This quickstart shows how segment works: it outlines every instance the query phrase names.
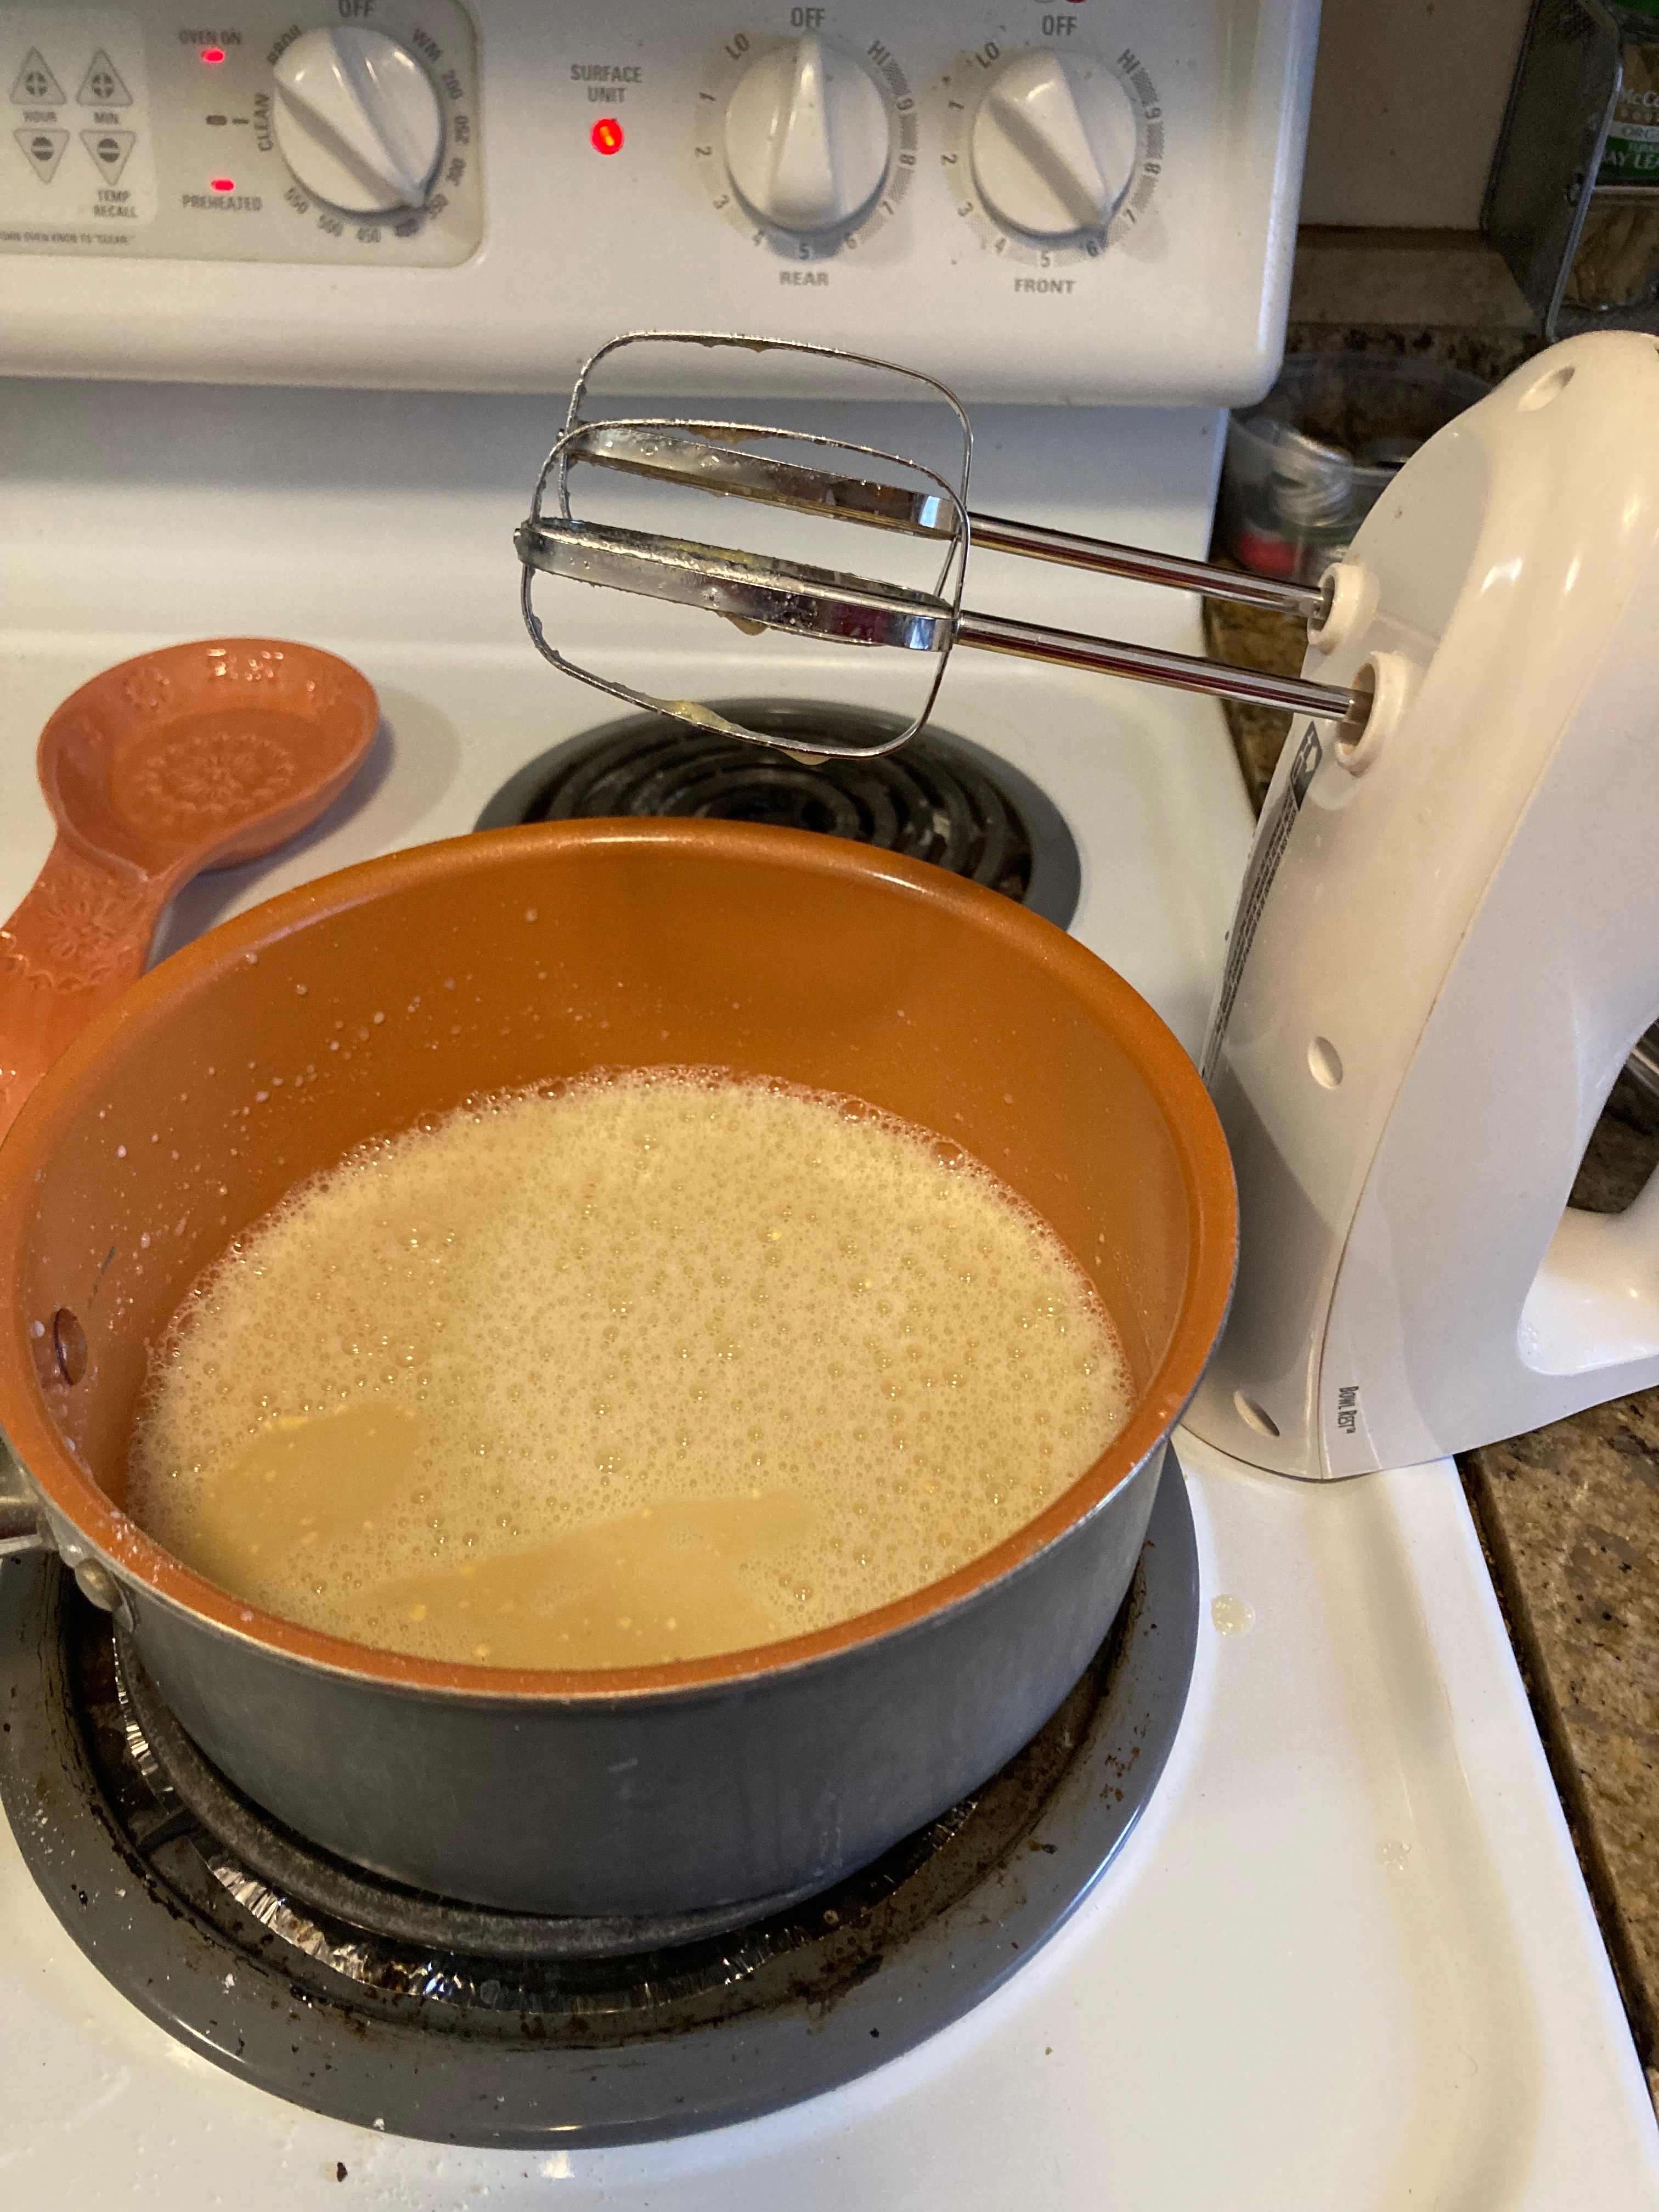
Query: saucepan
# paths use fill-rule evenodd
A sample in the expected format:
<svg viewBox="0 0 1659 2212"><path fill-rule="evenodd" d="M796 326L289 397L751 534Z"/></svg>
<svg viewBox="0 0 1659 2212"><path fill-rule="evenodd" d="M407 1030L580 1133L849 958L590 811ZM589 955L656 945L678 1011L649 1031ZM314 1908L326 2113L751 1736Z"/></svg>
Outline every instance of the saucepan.
<svg viewBox="0 0 1659 2212"><path fill-rule="evenodd" d="M198 1747L240 1790L306 1839L414 1889L514 1912L582 1916L666 1915L797 1893L862 1865L992 1775L1056 1708L1106 1634L1133 1574L1172 1427L1195 1387L1225 1316L1237 1252L1233 1176L1220 1127L1186 1053L1136 992L1080 945L1001 896L921 864L791 830L677 819L576 822L500 831L398 853L311 883L210 933L143 976L72 1042L30 1096L0 1151L0 1420L35 1509L84 1589L115 1612L127 1648ZM195 1277L295 1185L373 1135L398 1132L477 1092L652 1063L711 1066L857 1096L966 1147L1049 1221L1095 1282L1122 1340L1136 1390L1127 1425L1072 1487L994 1550L911 1596L814 1633L708 1658L617 1670L520 1671L373 1650L258 1612L191 1571L123 1513L125 1454L149 1358Z"/></svg>

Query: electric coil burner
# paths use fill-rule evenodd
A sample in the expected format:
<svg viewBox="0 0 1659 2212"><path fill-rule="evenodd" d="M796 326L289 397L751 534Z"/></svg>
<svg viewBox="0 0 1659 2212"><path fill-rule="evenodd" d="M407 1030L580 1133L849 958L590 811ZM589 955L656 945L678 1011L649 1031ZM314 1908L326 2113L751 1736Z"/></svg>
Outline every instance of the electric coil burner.
<svg viewBox="0 0 1659 2212"><path fill-rule="evenodd" d="M1131 1594L1095 1661L1044 1729L981 1790L850 1879L740 1926L544 1921L422 1897L322 1854L241 1798L185 1738L106 1617L88 1607L55 1562L0 1583L0 1796L36 1881L68 1931L115 1986L191 2047L279 2095L340 2118L441 2142L527 2145L651 2140L728 2124L838 2086L916 2044L963 2013L1057 1929L1097 1881L1152 1793L1177 1728L1192 1669L1198 1623L1197 1546L1184 1481L1170 1451Z"/></svg>
<svg viewBox="0 0 1659 2212"><path fill-rule="evenodd" d="M690 817L759 823L835 836L931 863L998 890L1064 928L1075 915L1082 882L1078 849L1064 819L1040 787L1005 761L933 726L895 753L862 761L800 759L713 733L706 736L659 716L641 714L586 732L530 762L492 799L475 825L481 830L532 822L604 817ZM711 702L726 716L785 740L805 757L830 734L871 742L905 727L902 717L824 702L738 699Z"/></svg>

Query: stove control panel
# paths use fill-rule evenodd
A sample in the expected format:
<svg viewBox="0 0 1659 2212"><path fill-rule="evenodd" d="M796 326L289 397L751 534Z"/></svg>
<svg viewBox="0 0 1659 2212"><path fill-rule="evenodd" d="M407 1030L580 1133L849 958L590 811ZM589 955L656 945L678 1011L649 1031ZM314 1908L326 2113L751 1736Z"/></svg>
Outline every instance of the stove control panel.
<svg viewBox="0 0 1659 2212"><path fill-rule="evenodd" d="M180 22L156 10L0 6L0 94L9 91L10 130L0 134L0 253L301 264L453 265L474 253L483 235L483 206L479 173L477 39L472 18L458 0L349 0L322 22L295 15L291 0L241 0L226 21Z"/></svg>
<svg viewBox="0 0 1659 2212"><path fill-rule="evenodd" d="M1253 397L1271 381L1283 329L1318 0L216 0L186 17L179 0L0 1L0 372L556 391L592 348L625 328L769 331L909 362L976 399L1224 403Z"/></svg>

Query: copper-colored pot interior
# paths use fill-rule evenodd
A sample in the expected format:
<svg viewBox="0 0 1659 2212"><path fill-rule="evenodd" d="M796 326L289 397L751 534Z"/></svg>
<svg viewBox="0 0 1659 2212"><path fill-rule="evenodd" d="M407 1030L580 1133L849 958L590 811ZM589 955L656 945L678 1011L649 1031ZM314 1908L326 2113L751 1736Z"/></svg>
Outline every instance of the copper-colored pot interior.
<svg viewBox="0 0 1659 2212"><path fill-rule="evenodd" d="M695 1062L853 1093L957 1141L996 1171L1053 1224L1097 1285L1121 1336L1140 1400L1128 1428L1073 1497L1043 1516L1058 1526L1134 1465L1190 1394L1224 1315L1234 1256L1231 1172L1219 1130L1186 1055L1136 994L1075 943L992 894L919 866L800 833L693 822L572 824L496 833L374 861L272 902L167 960L72 1047L32 1098L0 1154L0 1255L13 1290L0 1355L0 1421L47 1494L138 1573L195 1603L206 1591L106 1509L124 1498L124 1457L148 1357L197 1274L292 1187L373 1133L394 1132L480 1091L565 1078L597 1066ZM53 1344L52 1316L65 1308L79 1320L88 1350L84 1375L66 1383Z"/></svg>

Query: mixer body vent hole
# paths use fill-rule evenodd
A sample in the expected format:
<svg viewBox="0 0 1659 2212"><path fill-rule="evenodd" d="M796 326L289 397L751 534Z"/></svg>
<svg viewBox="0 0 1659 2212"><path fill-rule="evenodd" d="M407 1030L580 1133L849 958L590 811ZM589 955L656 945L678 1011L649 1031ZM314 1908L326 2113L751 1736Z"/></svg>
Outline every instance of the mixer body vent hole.
<svg viewBox="0 0 1659 2212"><path fill-rule="evenodd" d="M1340 1086L1344 1078L1343 1064L1336 1048L1324 1036L1315 1036L1310 1043L1307 1054L1310 1069L1316 1082L1328 1090L1334 1090Z"/></svg>
<svg viewBox="0 0 1659 2212"><path fill-rule="evenodd" d="M1518 404L1522 411L1534 411L1551 404L1566 389L1575 374L1574 366L1570 363L1555 367L1539 378L1521 398Z"/></svg>
<svg viewBox="0 0 1659 2212"><path fill-rule="evenodd" d="M1278 1437L1280 1431L1278 1425L1258 1401L1241 1390L1234 1393L1234 1407L1242 1420L1255 1432L1269 1437Z"/></svg>

